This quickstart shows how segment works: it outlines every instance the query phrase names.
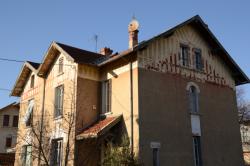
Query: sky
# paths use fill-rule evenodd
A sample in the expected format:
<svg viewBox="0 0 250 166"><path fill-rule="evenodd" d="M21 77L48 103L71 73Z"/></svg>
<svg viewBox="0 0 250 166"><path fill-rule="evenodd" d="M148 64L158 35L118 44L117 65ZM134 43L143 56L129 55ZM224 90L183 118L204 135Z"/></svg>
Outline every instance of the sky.
<svg viewBox="0 0 250 166"><path fill-rule="evenodd" d="M28 0L17 1L11 0L6 1L0 1L0 58L6 58L18 60L28 60L37 62L41 61L52 41L56 41L92 51L96 51L94 36L98 35L97 50L105 46L110 47L116 52L124 50L128 48L128 36L127 27L134 14L140 24L139 41L146 40L198 14L208 25L210 29L233 58L248 76L250 76L250 55L249 51L250 45L249 39L250 39L250 0L233 1L235 0L211 0L207 1L195 0L176 0L172 1L166 0L149 0L145 1L139 0L128 0L124 1L112 0L105 1L97 0L70 0L44 0L40 1ZM12 89L22 67L22 63L12 62L0 61L0 89ZM4 90L0 90L0 108L12 102L20 100L18 98L9 96L10 91ZM250 85L239 86L245 90L245 98L250 101Z"/></svg>

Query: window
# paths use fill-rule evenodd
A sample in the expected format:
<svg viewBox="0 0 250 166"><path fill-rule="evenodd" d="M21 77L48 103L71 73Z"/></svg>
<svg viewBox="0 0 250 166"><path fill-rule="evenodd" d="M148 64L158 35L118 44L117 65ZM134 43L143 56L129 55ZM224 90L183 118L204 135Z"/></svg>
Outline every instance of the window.
<svg viewBox="0 0 250 166"><path fill-rule="evenodd" d="M112 83L111 85L111 80L105 80L107 81L103 81L102 84L102 113L104 114L111 111L111 103L112 91L111 93L112 87L111 88Z"/></svg>
<svg viewBox="0 0 250 166"><path fill-rule="evenodd" d="M150 145L151 148L153 153L153 166L159 166L160 165L159 152L159 151L161 144L160 142L151 142Z"/></svg>
<svg viewBox="0 0 250 166"><path fill-rule="evenodd" d="M13 137L9 136L7 138L6 136L6 141L5 146L6 148L10 148L12 144L12 138Z"/></svg>
<svg viewBox="0 0 250 166"><path fill-rule="evenodd" d="M3 118L3 125L4 127L8 127L9 125L9 115L4 115Z"/></svg>
<svg viewBox="0 0 250 166"><path fill-rule="evenodd" d="M159 162L159 149L157 148L153 148L153 166L159 166L160 165Z"/></svg>
<svg viewBox="0 0 250 166"><path fill-rule="evenodd" d="M195 69L198 70L203 70L203 66L202 59L201 50L199 49L195 49L194 54Z"/></svg>
<svg viewBox="0 0 250 166"><path fill-rule="evenodd" d="M201 132L200 121L200 116L198 115L192 114L191 117L191 124L192 134L196 136L201 136Z"/></svg>
<svg viewBox="0 0 250 166"><path fill-rule="evenodd" d="M13 121L12 126L14 127L18 127L18 116L16 115L14 116L13 117Z"/></svg>
<svg viewBox="0 0 250 166"><path fill-rule="evenodd" d="M190 86L189 91L189 99L190 111L194 113L198 113L199 112L198 107L198 94L197 90L195 86Z"/></svg>
<svg viewBox="0 0 250 166"><path fill-rule="evenodd" d="M194 160L195 166L202 166L201 150L201 146L200 137L198 136L193 136L193 146Z"/></svg>
<svg viewBox="0 0 250 166"><path fill-rule="evenodd" d="M54 116L57 117L61 116L63 111L63 97L64 89L62 85L57 87L56 86L55 93L55 107Z"/></svg>
<svg viewBox="0 0 250 166"><path fill-rule="evenodd" d="M189 66L189 47L185 45L181 45L181 56L180 54L181 65L187 67Z"/></svg>
<svg viewBox="0 0 250 166"><path fill-rule="evenodd" d="M33 119L33 111L32 111L27 121L26 122L26 127L30 127L32 125Z"/></svg>
<svg viewBox="0 0 250 166"><path fill-rule="evenodd" d="M29 127L32 125L33 121L33 114L34 104L34 100L32 99L33 100L29 100L28 108L27 108L25 117L24 118L26 126Z"/></svg>
<svg viewBox="0 0 250 166"><path fill-rule="evenodd" d="M59 61L58 73L61 74L59 73L63 73L63 58L60 58Z"/></svg>
<svg viewBox="0 0 250 166"><path fill-rule="evenodd" d="M30 84L30 88L34 88L35 75L32 75L31 77Z"/></svg>
<svg viewBox="0 0 250 166"><path fill-rule="evenodd" d="M62 154L63 140L61 139L54 139L56 140L52 140L52 144L51 157L51 165L56 166L61 166L62 164Z"/></svg>
<svg viewBox="0 0 250 166"><path fill-rule="evenodd" d="M32 152L32 146L30 145L26 145L22 147L21 160L22 158L22 166L31 166L32 164L32 154L31 156Z"/></svg>

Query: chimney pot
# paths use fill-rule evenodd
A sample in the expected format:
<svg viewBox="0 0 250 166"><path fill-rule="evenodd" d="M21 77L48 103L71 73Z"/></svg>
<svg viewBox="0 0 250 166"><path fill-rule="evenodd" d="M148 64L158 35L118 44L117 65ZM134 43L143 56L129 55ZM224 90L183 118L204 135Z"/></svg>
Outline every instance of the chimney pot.
<svg viewBox="0 0 250 166"><path fill-rule="evenodd" d="M138 44L138 37L139 29L138 31L139 27L139 23L135 18L134 16L131 22L130 22L128 27L129 37L129 48L132 49Z"/></svg>
<svg viewBox="0 0 250 166"><path fill-rule="evenodd" d="M103 47L105 48L101 48L100 53L101 54L107 56L111 55L113 52L114 51L107 47Z"/></svg>

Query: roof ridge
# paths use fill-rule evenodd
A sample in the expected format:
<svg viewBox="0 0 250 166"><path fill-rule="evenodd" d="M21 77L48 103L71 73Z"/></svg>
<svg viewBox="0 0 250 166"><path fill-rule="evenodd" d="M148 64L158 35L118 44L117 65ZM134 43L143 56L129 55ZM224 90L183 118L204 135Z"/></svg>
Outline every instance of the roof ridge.
<svg viewBox="0 0 250 166"><path fill-rule="evenodd" d="M58 42L55 41L55 43L59 45L59 46L62 45L67 47L71 47L71 48L80 50L85 51L90 53L99 54L97 55L102 55L102 54L88 50L81 48L70 45Z"/></svg>

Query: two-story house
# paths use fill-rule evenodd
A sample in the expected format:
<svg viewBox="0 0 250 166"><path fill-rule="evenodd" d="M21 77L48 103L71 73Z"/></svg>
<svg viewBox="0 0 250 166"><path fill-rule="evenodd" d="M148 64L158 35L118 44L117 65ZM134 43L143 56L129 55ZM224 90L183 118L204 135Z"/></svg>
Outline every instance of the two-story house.
<svg viewBox="0 0 250 166"><path fill-rule="evenodd" d="M0 126L1 124L0 131L0 165L13 165L14 163L15 154L15 150L17 135L18 128L19 110L19 103L14 102L0 109Z"/></svg>
<svg viewBox="0 0 250 166"><path fill-rule="evenodd" d="M19 103L16 103L14 102L0 109L0 122L1 126L0 131L0 153L3 153L14 152L14 148L16 144L17 132L18 127L19 111Z"/></svg>
<svg viewBox="0 0 250 166"><path fill-rule="evenodd" d="M15 165L35 165L39 164L56 165L100 165L105 151L105 142L111 140L116 141L124 135L129 136L131 149L145 165L198 166L234 166L243 164L242 150L235 95L235 86L250 83L248 78L222 46L199 16L196 16L146 41L138 42L138 22L133 19L129 25L129 49L122 52L113 54L111 49L103 48L100 53L95 53L56 42L52 43L40 64L26 62L23 67L10 95L20 97L20 114L18 142Z"/></svg>

